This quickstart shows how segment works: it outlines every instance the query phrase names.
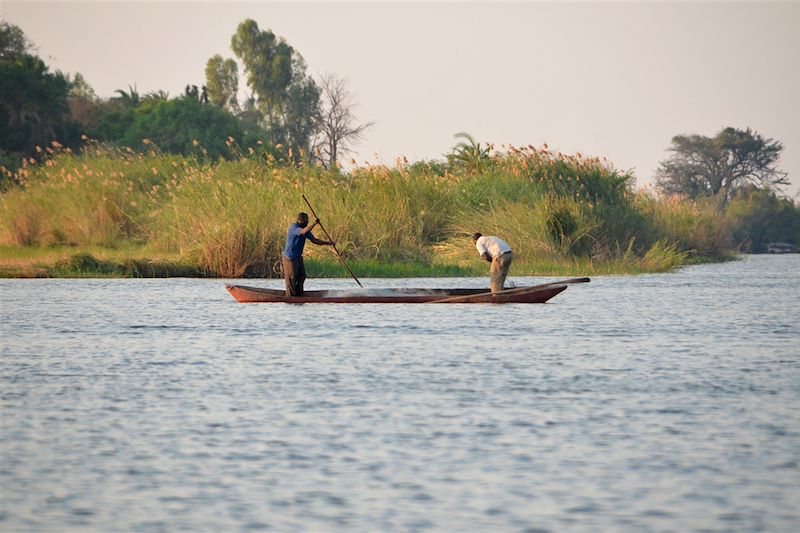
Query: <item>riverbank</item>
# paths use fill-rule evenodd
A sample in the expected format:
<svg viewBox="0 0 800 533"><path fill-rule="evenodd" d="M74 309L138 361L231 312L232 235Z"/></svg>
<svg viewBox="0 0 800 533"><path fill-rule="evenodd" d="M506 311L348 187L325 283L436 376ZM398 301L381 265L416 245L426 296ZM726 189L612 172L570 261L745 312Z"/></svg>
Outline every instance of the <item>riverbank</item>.
<svg viewBox="0 0 800 533"><path fill-rule="evenodd" d="M97 246L59 247L40 248L36 247L0 246L0 278L165 278L170 277L215 278L222 277L206 270L203 266L177 254L160 254L145 246L129 245L121 248L108 248ZM644 260L593 261L589 258L567 258L550 257L537 260L526 259L515 261L512 267L512 276L580 276L666 272L681 266L710 260L687 259L671 266L662 260ZM471 264L451 262L436 258L429 264L418 262L390 262L371 259L348 259L348 264L358 277L369 278L446 277L486 276L488 265L478 258L476 253ZM305 261L309 277L326 278L347 278L349 274L334 256L325 257L318 255ZM717 261L731 260L734 255L713 259ZM279 277L281 272L275 272L270 276L251 276L256 277Z"/></svg>
<svg viewBox="0 0 800 533"><path fill-rule="evenodd" d="M665 272L693 262L725 259L731 252L731 225L713 202L657 197L645 191L633 191L634 175L616 170L609 161L529 147L506 149L485 154L467 164L459 160L410 162L399 159L393 167L369 165L342 172L314 166L278 164L255 153L217 161L162 153L154 148L142 153L89 143L80 155L58 151L32 162L10 178L14 185L0 193L0 275L7 277L170 277L279 278L279 259L287 227L299 211L310 211L302 198L307 196L358 277L397 277L485 275L487 266L480 261L469 237L474 231L501 236L515 251L513 272L517 275L587 275ZM329 249L309 245L305 250L310 277L347 277Z"/></svg>

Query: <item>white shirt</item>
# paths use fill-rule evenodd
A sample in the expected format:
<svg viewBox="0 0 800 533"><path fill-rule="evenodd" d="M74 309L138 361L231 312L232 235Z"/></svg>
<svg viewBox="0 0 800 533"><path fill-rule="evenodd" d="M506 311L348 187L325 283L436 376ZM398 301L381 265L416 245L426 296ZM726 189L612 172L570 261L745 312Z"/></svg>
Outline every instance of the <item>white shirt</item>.
<svg viewBox="0 0 800 533"><path fill-rule="evenodd" d="M495 236L480 236L476 242L476 247L481 257L485 251L487 253L494 259L507 252L511 252L510 246L503 240Z"/></svg>

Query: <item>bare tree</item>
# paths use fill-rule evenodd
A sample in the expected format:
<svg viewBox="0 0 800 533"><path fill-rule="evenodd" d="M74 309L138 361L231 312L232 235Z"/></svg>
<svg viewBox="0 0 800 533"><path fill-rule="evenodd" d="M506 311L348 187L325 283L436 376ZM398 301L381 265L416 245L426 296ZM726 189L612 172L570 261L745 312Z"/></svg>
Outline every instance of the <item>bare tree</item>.
<svg viewBox="0 0 800 533"><path fill-rule="evenodd" d="M354 112L357 103L349 89L347 80L331 74L326 74L321 78L322 98L322 116L320 138L317 144L318 152L318 157L326 168L334 168L339 157L351 151L353 144L362 139L365 130L374 124L374 122L358 124Z"/></svg>

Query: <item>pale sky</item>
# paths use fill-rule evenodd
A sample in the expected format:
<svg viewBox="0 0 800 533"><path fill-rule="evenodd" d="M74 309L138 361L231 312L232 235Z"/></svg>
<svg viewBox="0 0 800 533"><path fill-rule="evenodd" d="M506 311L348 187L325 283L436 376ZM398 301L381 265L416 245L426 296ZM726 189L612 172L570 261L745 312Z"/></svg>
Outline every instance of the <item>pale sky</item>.
<svg viewBox="0 0 800 533"><path fill-rule="evenodd" d="M620 170L634 169L639 186L649 184L659 161L666 157L671 137L685 132L712 136L725 126L748 127L785 144L780 166L791 175L790 195L797 195L800 181L800 3L498 3L357 3L87 2L41 2L0 0L0 16L23 29L53 70L82 74L101 97L135 84L141 93L162 89L178 96L187 84L203 85L206 60L215 54L234 58L229 42L238 24L247 17L284 38L305 57L311 76L333 73L348 80L359 103L358 118L376 122L357 149L356 160L392 164L402 154L412 160L440 158L455 144L454 133L465 131L481 142L522 145L546 143L556 150L608 157Z"/></svg>

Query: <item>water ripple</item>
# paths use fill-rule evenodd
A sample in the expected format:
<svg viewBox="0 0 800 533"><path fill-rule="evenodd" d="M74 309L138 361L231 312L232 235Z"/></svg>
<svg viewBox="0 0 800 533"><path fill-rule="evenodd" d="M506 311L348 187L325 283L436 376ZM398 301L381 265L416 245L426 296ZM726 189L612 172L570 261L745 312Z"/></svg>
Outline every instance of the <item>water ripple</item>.
<svg viewBox="0 0 800 533"><path fill-rule="evenodd" d="M398 530L515 531L792 531L800 529L797 495L800 484L799 353L800 257L752 257L740 262L692 267L670 275L598 278L588 285L572 287L545 306L345 306L237 305L215 280L0 280L3 315L0 376L0 530L172 531L303 530L391 531ZM368 280L370 286L483 286L484 279ZM320 288L342 288L343 280L308 280ZM279 289L281 280L267 280L263 284ZM518 284L542 282L538 279L517 279Z"/></svg>

